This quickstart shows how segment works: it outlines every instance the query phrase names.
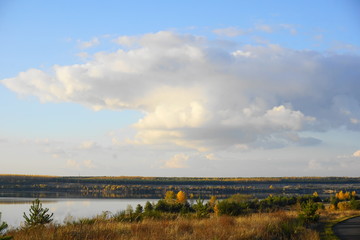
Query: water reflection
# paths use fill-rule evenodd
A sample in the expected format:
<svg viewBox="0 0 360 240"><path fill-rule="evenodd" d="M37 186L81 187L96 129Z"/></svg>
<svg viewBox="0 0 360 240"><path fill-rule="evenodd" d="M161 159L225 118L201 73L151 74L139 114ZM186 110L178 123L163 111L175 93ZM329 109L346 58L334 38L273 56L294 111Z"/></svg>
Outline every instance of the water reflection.
<svg viewBox="0 0 360 240"><path fill-rule="evenodd" d="M146 201L154 202L158 201L155 199L40 199L44 206L42 207L49 208L49 211L54 213L54 220L58 223L63 223L65 218L69 219L74 218L76 219L86 217L92 217L102 213L102 212L107 211L114 213L126 209L128 205L131 205L134 209L137 204L145 205ZM23 221L23 213L28 213L31 204L34 199L26 198L0 198L0 211L2 214L2 220L8 223L12 227L19 227Z"/></svg>

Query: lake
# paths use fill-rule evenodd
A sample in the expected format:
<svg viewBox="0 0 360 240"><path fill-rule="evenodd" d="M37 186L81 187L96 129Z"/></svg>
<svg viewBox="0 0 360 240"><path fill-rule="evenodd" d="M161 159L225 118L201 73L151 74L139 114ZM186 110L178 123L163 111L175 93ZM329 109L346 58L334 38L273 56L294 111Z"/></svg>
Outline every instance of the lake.
<svg viewBox="0 0 360 240"><path fill-rule="evenodd" d="M119 211L125 210L129 204L135 209L137 204L144 206L147 201L153 202L157 202L159 199L75 199L43 198L45 199L40 199L44 208L49 208L49 212L54 213L54 221L58 223L63 223L64 219L68 219L72 217L76 219L87 217L92 217L102 213L104 211L109 211L114 214ZM2 197L0 200L0 212L2 213L1 220L6 222L11 227L17 228L24 220L23 215L24 211L28 215L31 204L34 199L26 198L14 198Z"/></svg>

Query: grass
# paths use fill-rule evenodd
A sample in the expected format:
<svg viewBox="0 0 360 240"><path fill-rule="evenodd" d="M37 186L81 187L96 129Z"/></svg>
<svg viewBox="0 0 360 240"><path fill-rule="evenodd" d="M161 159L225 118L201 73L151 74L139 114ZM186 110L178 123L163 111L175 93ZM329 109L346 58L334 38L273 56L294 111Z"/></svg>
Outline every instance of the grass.
<svg viewBox="0 0 360 240"><path fill-rule="evenodd" d="M61 225L52 224L44 227L29 229L24 229L12 230L8 234L19 240L38 240L47 239L58 240L62 239L73 240L126 240L124 239L135 240L145 239L154 240L170 239L189 240L194 240L211 239L215 240L236 239L261 239L265 240L276 239L301 239L316 240L320 239L318 232L314 230L303 227L297 219L297 213L292 211L281 211L273 213L259 213L238 217L223 216L217 217L213 216L209 218L199 219L192 217L178 217L175 219L163 219L159 220L151 219L144 219L143 221L130 223L118 222L110 219L96 218L91 221L78 221Z"/></svg>
<svg viewBox="0 0 360 240"><path fill-rule="evenodd" d="M167 198L159 201L154 206L149 203L145 204L145 212L142 213L142 208L138 208L134 212L132 208L113 214L106 212L92 218L84 218L76 220L69 218L62 224L51 224L34 227L15 229L11 230L7 233L16 239L25 240L59 239L76 240L121 240L125 239L136 240L144 239L153 240L171 239L188 240L212 239L217 240L227 239L264 240L301 239L314 240L323 239L328 240L337 239L332 230L333 226L340 221L360 214L360 210L331 210L328 205L325 209L324 205L312 201L319 197L313 196L308 200L309 196L305 195L297 198L275 197L270 197L261 201L255 201L244 202L237 194L230 198L219 202L212 211L211 206L204 206L206 211L205 215L198 214L199 206L203 204L200 200L192 206L175 202L175 199ZM303 214L310 218L314 212L309 210L307 206L316 207L316 218L303 219ZM236 209L241 207L242 211L237 214L227 213L228 206Z"/></svg>
<svg viewBox="0 0 360 240"><path fill-rule="evenodd" d="M339 240L339 239L335 234L333 230L333 227L338 223L346 220L351 218L360 216L360 212L356 210L348 210L346 211L324 211L323 218L321 221L322 223L321 235L321 239L326 240Z"/></svg>

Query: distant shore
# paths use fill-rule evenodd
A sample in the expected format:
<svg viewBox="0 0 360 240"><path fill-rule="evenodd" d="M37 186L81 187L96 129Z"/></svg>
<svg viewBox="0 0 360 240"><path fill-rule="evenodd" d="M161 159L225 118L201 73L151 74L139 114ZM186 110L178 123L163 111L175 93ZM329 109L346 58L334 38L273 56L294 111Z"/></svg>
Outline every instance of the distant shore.
<svg viewBox="0 0 360 240"><path fill-rule="evenodd" d="M63 177L59 176L23 175L0 175L0 197L55 198L161 198L166 191L184 191L196 198L200 197L207 198L211 196L216 196L219 198L226 198L237 193L253 195L258 198L264 198L271 194L282 194L289 195L318 193L321 197L326 197L341 190L360 192L360 178L348 177L268 177L238 178L172 177L143 177L139 176L135 177L126 176L112 177L83 177L69 176Z"/></svg>

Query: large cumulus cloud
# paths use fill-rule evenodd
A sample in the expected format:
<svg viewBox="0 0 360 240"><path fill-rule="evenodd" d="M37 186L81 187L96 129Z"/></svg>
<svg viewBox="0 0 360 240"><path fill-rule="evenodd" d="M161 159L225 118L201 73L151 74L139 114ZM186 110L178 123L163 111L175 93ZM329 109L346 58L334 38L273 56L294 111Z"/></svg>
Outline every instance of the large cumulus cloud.
<svg viewBox="0 0 360 240"><path fill-rule="evenodd" d="M72 102L82 104L95 110L106 109L120 110L125 109L136 109L144 112L145 116L132 126L137 129L137 135L128 142L135 144L172 144L201 151L217 148L223 148L241 146L241 148L258 147L279 147L291 144L317 144L318 140L310 137L306 138L301 137L301 131L324 131L342 126L358 131L360 130L360 94L358 94L360 74L360 57L356 55L349 55L287 49L277 45L256 46L252 45L227 44L211 41L203 37L165 32L137 36L124 36L114 40L120 45L116 52L98 52L87 63L65 66L54 66L47 72L36 69L30 69L13 78L5 79L0 82L20 95L32 95L37 97L43 102Z"/></svg>

